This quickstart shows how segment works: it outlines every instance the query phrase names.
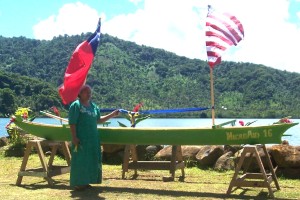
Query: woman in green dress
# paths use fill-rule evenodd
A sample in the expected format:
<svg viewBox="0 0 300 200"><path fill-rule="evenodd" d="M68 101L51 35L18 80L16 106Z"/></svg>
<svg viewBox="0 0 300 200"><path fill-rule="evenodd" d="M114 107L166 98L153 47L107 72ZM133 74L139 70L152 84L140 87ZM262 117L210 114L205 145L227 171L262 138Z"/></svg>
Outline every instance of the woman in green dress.
<svg viewBox="0 0 300 200"><path fill-rule="evenodd" d="M69 112L69 123L71 131L72 137L72 145L71 152L72 156L71 163L70 182L70 186L77 190L83 190L87 188L92 187L88 184L94 184L101 183L102 177L102 165L100 143L99 136L97 128L97 123L102 123L118 115L119 111L116 110L109 114L104 116L100 116L100 110L95 104L90 101L91 95L91 89L89 85L84 85L81 89L78 95L79 99L75 101L70 105Z"/></svg>

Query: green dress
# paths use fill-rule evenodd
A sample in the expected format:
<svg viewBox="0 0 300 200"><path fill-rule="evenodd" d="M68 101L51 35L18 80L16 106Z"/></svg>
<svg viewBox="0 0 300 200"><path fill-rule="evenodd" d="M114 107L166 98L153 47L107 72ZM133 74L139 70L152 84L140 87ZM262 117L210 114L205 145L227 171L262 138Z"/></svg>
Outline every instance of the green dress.
<svg viewBox="0 0 300 200"><path fill-rule="evenodd" d="M97 127L97 123L100 117L100 112L98 107L93 103L92 103L87 107L81 104L79 100L77 100L71 104L69 110L69 125L76 125L76 133L80 143L76 149L73 144L71 150L71 161L70 182L70 186L76 186L92 184L101 183L102 177L102 163L101 156L100 141L98 132Z"/></svg>

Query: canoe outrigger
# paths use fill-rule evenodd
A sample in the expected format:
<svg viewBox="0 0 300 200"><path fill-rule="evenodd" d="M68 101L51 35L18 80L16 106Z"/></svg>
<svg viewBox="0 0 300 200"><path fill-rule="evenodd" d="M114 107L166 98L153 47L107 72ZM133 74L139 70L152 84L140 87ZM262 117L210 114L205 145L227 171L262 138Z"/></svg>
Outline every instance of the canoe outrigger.
<svg viewBox="0 0 300 200"><path fill-rule="evenodd" d="M227 145L242 144L278 144L282 142L281 139L285 131L299 123L281 123L263 126L252 126L230 127L223 127L225 123L218 126L193 128L181 127L165 127L145 128L137 127L133 128L121 127L98 127L101 143L106 144L151 144L174 145L222 145L229 144ZM66 124L58 125L45 124L33 122L27 120L23 120L21 116L16 116L14 122L18 127L31 134L48 140L61 141L70 141L71 137L69 125ZM232 123L236 120L228 122Z"/></svg>

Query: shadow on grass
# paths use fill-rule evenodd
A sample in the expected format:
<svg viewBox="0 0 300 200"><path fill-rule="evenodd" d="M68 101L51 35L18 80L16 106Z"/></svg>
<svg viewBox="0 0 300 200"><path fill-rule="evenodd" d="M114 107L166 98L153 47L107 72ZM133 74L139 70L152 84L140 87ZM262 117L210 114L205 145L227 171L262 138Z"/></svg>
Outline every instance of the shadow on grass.
<svg viewBox="0 0 300 200"><path fill-rule="evenodd" d="M72 188L69 185L69 181L65 181L59 180L60 181L51 180L53 181L53 185L51 186L49 186L46 180L42 181L41 181L30 184L22 184L19 186L17 187L21 187L29 190L44 189L50 189L65 190L69 190ZM9 184L12 186L17 186L14 184Z"/></svg>
<svg viewBox="0 0 300 200"><path fill-rule="evenodd" d="M240 188L238 189L243 190L238 194L232 194L228 195L225 193L200 192L182 191L173 190L155 189L136 188L122 187L116 187L104 186L98 185L100 186L94 186L90 189L87 189L83 191L75 191L69 186L69 182L63 182L59 181L59 182L54 181L54 185L50 186L44 182L40 182L28 185L19 186L31 190L44 189L70 190L70 197L78 199L105 199L105 193L114 193L119 196L123 194L128 195L141 195L139 194L152 195L148 198L155 198L155 196L164 197L175 197L198 198L224 199L228 198L231 199L245 199L264 200L269 198L268 192L262 191L256 196L245 194L252 189L246 188L244 189ZM281 198L281 200L290 200L287 198Z"/></svg>
<svg viewBox="0 0 300 200"><path fill-rule="evenodd" d="M105 187L100 187L102 192L118 193L119 195L123 193L129 194L127 193L129 193L137 195L139 194L143 194L156 195L161 197L165 196L166 197L176 197L197 198L203 198L222 199L226 198L237 199L267 199L268 195L268 193L267 192L263 192L258 195L260 196L255 197L247 195L244 195L246 191L241 193L242 194L231 194L229 195L222 193L198 192L181 191L171 190L148 189L137 188L117 187L113 187L103 186Z"/></svg>
<svg viewBox="0 0 300 200"><path fill-rule="evenodd" d="M106 198L100 196L103 191L102 187L94 187L87 189L83 191L77 191L73 190L73 188L69 186L69 181L65 182L59 181L53 181L53 185L51 186L48 185L47 182L43 181L44 182L38 182L33 184L25 185L23 184L18 187L21 187L30 190L46 189L63 190L70 191L70 197L72 198L88 200L90 199L92 200L96 200L98 199L101 200ZM11 186L15 186L17 185L11 184Z"/></svg>
<svg viewBox="0 0 300 200"><path fill-rule="evenodd" d="M221 199L229 198L232 199L247 199L264 200L268 198L268 192L261 192L257 197L246 195L247 189L239 194L234 194L228 195L224 193L197 192L182 191L158 189L131 188L127 187L120 187L98 186L93 186L93 188L82 191L74 191L70 186L64 185L55 185L50 187L47 185L42 185L33 184L29 185L20 186L27 189L31 189L33 190L49 188L61 190L70 190L70 197L73 198L85 200L93 199L98 200L107 199L104 197L106 193L113 193L120 197L124 193L124 197L128 196L141 195L141 194L146 195L150 195L149 198L157 198L154 196L159 196L160 198L167 197L173 197L198 198ZM139 196L134 196L137 197Z"/></svg>
<svg viewBox="0 0 300 200"><path fill-rule="evenodd" d="M70 196L72 199L77 198L75 199L90 200L88 199L95 200L102 200L106 198L102 197L101 198L101 193L103 193L103 191L102 187L92 187L94 188L87 189L83 191L75 191L73 190L69 193L71 193L71 196Z"/></svg>

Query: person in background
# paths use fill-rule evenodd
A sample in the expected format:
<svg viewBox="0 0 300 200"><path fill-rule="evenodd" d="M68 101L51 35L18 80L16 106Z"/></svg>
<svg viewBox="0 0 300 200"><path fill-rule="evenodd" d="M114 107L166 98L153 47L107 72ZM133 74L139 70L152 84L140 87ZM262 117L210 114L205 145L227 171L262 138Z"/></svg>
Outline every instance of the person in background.
<svg viewBox="0 0 300 200"><path fill-rule="evenodd" d="M102 179L102 166L100 141L97 126L98 123L102 123L118 115L120 111L116 110L105 116L100 116L100 111L98 107L91 101L91 86L85 85L81 87L78 97L78 99L71 104L69 110L69 123L71 131L72 137L72 145L71 152L72 156L71 161L70 182L70 186L74 188L77 191L81 191L91 187L90 184L94 184L101 183Z"/></svg>

